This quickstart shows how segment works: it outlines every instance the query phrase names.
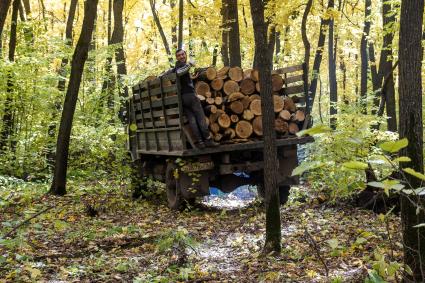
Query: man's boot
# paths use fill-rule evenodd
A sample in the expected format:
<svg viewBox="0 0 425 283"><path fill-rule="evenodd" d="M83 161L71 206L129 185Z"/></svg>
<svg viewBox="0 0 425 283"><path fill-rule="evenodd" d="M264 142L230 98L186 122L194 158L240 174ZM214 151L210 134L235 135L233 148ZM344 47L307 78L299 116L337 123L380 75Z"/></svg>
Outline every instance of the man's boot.
<svg viewBox="0 0 425 283"><path fill-rule="evenodd" d="M204 143L206 147L218 147L219 145L219 143L215 142L212 138L208 138L210 139L207 139Z"/></svg>

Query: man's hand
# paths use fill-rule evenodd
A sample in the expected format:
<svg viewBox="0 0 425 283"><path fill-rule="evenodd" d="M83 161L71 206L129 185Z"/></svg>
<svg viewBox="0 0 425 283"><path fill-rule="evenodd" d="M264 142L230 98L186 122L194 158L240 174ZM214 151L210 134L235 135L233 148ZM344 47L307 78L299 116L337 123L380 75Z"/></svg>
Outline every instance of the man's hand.
<svg viewBox="0 0 425 283"><path fill-rule="evenodd" d="M193 68L196 64L196 61L192 58L190 58L189 63Z"/></svg>

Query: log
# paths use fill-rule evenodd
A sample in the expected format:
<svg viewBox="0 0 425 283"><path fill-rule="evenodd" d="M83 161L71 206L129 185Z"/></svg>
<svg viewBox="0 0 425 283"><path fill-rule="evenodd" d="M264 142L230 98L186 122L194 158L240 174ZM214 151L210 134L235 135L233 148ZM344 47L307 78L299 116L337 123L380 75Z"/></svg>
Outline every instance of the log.
<svg viewBox="0 0 425 283"><path fill-rule="evenodd" d="M281 96L275 95L273 95L274 107L274 112L277 113L281 112L283 110L284 106L284 101Z"/></svg>
<svg viewBox="0 0 425 283"><path fill-rule="evenodd" d="M221 78L223 79L227 78L228 72L230 68L229 66L224 66L224 67L219 70L218 70L217 74L217 78Z"/></svg>
<svg viewBox="0 0 425 283"><path fill-rule="evenodd" d="M233 123L237 123L239 120L239 116L235 114L232 114L230 117L231 122Z"/></svg>
<svg viewBox="0 0 425 283"><path fill-rule="evenodd" d="M297 124L293 122L290 122L288 126L288 129L289 133L294 134L298 133L299 132L299 128Z"/></svg>
<svg viewBox="0 0 425 283"><path fill-rule="evenodd" d="M224 83L223 90L226 95L229 95L235 92L239 92L240 88L238 83L237 82L232 80L229 80Z"/></svg>
<svg viewBox="0 0 425 283"><path fill-rule="evenodd" d="M231 102L231 103L229 107L232 112L238 114L242 114L244 110L244 108L242 102L238 101L235 101Z"/></svg>
<svg viewBox="0 0 425 283"><path fill-rule="evenodd" d="M242 68L238 67L231 67L228 72L228 75L230 79L235 81L237 82L239 82L243 79L244 75Z"/></svg>
<svg viewBox="0 0 425 283"><path fill-rule="evenodd" d="M240 120L236 125L235 132L237 137L243 139L245 139L251 136L253 131L253 127L250 122L244 120Z"/></svg>
<svg viewBox="0 0 425 283"><path fill-rule="evenodd" d="M231 102L241 99L242 99L246 96L243 93L239 92L235 92L231 94L230 94L227 99L227 102Z"/></svg>
<svg viewBox="0 0 425 283"><path fill-rule="evenodd" d="M249 108L254 115L258 116L262 114L261 107L261 100L259 99L254 99L250 104Z"/></svg>
<svg viewBox="0 0 425 283"><path fill-rule="evenodd" d="M273 74L272 77L272 90L276 92L282 89L284 83L282 77L278 74Z"/></svg>
<svg viewBox="0 0 425 283"><path fill-rule="evenodd" d="M263 135L262 118L262 116L256 116L252 122L252 126L253 130L256 135L261 136Z"/></svg>
<svg viewBox="0 0 425 283"><path fill-rule="evenodd" d="M275 118L275 128L276 132L283 134L287 132L288 130L288 123L281 118L277 118L276 120Z"/></svg>
<svg viewBox="0 0 425 283"><path fill-rule="evenodd" d="M240 89L243 94L250 95L254 93L256 89L255 88L255 82L251 79L247 78L247 79L242 80L240 84Z"/></svg>
<svg viewBox="0 0 425 283"><path fill-rule="evenodd" d="M208 117L205 116L205 120L208 127L210 125L210 121Z"/></svg>
<svg viewBox="0 0 425 283"><path fill-rule="evenodd" d="M195 86L195 90L196 94L201 95L205 97L206 97L206 92L210 92L210 87L208 83L202 81L198 81Z"/></svg>
<svg viewBox="0 0 425 283"><path fill-rule="evenodd" d="M244 111L242 115L242 118L248 121L252 120L255 116L251 111L252 110L247 109L245 110Z"/></svg>
<svg viewBox="0 0 425 283"><path fill-rule="evenodd" d="M217 109L216 113L211 114L209 117L210 123L212 124L216 122L218 118L221 114L226 113L222 110L220 109Z"/></svg>
<svg viewBox="0 0 425 283"><path fill-rule="evenodd" d="M250 69L248 69L244 71L244 79L248 79L246 78L253 80L254 82L258 82L259 80L259 75L258 70Z"/></svg>
<svg viewBox="0 0 425 283"><path fill-rule="evenodd" d="M201 101L205 101L206 99L204 96L200 95L197 94L198 99Z"/></svg>
<svg viewBox="0 0 425 283"><path fill-rule="evenodd" d="M218 133L216 133L213 138L215 140L213 141L220 142L222 140L223 136L222 134Z"/></svg>
<svg viewBox="0 0 425 283"><path fill-rule="evenodd" d="M279 113L279 117L283 119L284 120L289 121L291 118L291 113L287 110L283 110Z"/></svg>
<svg viewBox="0 0 425 283"><path fill-rule="evenodd" d="M207 98L212 96L212 93L209 91L205 93L205 97Z"/></svg>
<svg viewBox="0 0 425 283"><path fill-rule="evenodd" d="M255 86L256 88L256 90L259 94L260 92L260 84L258 81Z"/></svg>
<svg viewBox="0 0 425 283"><path fill-rule="evenodd" d="M223 102L223 98L221 96L217 96L214 98L215 102L213 102L217 105L221 105Z"/></svg>
<svg viewBox="0 0 425 283"><path fill-rule="evenodd" d="M205 71L207 79L211 81L215 79L217 76L217 72L215 68L216 67L210 66L212 67L208 67L206 71Z"/></svg>
<svg viewBox="0 0 425 283"><path fill-rule="evenodd" d="M250 102L251 104L251 100L249 96L246 96L240 100L242 102L244 109L248 109L249 107Z"/></svg>
<svg viewBox="0 0 425 283"><path fill-rule="evenodd" d="M221 78L217 78L213 80L210 84L211 88L214 90L218 91L222 89L224 84L224 80Z"/></svg>
<svg viewBox="0 0 425 283"><path fill-rule="evenodd" d="M300 110L297 110L293 116L291 121L302 122L305 120L305 115L304 111Z"/></svg>
<svg viewBox="0 0 425 283"><path fill-rule="evenodd" d="M231 128L227 128L224 132L224 137L228 139L232 139L235 138L236 134L235 130Z"/></svg>
<svg viewBox="0 0 425 283"><path fill-rule="evenodd" d="M221 128L225 129L230 127L231 123L231 121L229 115L228 115L224 113L225 114L221 114L218 119L218 124Z"/></svg>
<svg viewBox="0 0 425 283"><path fill-rule="evenodd" d="M285 97L284 100L284 109L287 110L292 113L296 111L296 106L292 99L289 97Z"/></svg>
<svg viewBox="0 0 425 283"><path fill-rule="evenodd" d="M206 102L209 104L214 104L215 102L215 98L211 97L207 97L209 98L206 98Z"/></svg>
<svg viewBox="0 0 425 283"><path fill-rule="evenodd" d="M210 127L211 133L212 131L214 135L215 134L219 132L220 131L220 127L218 123L211 123L209 127Z"/></svg>
<svg viewBox="0 0 425 283"><path fill-rule="evenodd" d="M204 112L207 114L212 114L217 113L217 107L214 105L208 105L204 107Z"/></svg>
<svg viewBox="0 0 425 283"><path fill-rule="evenodd" d="M257 94L254 94L249 97L251 101L251 102L255 99L261 99L261 96Z"/></svg>

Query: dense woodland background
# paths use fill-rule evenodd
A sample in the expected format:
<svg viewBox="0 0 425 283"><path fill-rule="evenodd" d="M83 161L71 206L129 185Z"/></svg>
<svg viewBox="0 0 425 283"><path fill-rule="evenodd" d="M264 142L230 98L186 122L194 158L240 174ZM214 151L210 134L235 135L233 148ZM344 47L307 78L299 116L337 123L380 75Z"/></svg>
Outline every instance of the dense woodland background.
<svg viewBox="0 0 425 283"><path fill-rule="evenodd" d="M404 196L401 209L402 229L396 215L366 216L379 222L370 224L385 234L379 242L372 235L355 236L357 246L348 249L334 241L328 243L332 256L354 255L367 239L374 254L362 259L363 271L369 270L368 282L399 281L402 274L408 274L408 268L402 265L400 237L399 231L403 230L405 243L415 243L418 253L424 257L424 236L411 237L407 235L421 235L419 229L408 230L425 222L421 186L423 167L422 94L423 56L422 39L423 1L319 0L268 1L228 0L149 1L123 0L0 0L0 189L0 205L8 214L2 219L1 247L24 256L31 245L28 236L40 227L37 222L26 221L30 230L21 230L21 220L30 215L36 217L49 211L54 215L58 206L72 205L72 211L95 209L95 216L99 213L99 203L92 198L95 192L99 194L103 207L115 207L109 213L124 213L125 207L116 204L122 195L116 197L112 206L109 196L129 186L132 173L126 147L126 102L131 86L152 75L158 75L173 65L175 49L183 46L200 67L229 65L261 69L267 61L264 50L273 51L272 64L274 69L306 62L309 70L310 94L314 99L312 114L316 127L308 133L316 135L316 142L309 147L307 159L293 174L307 173L308 186L321 200L338 201L350 199L365 189L386 200L401 192ZM0 264L8 262L3 269L8 279L41 279L40 265L28 265L28 258L16 258L5 252L0 254ZM69 199L61 200L47 199L47 206L38 206L52 183L57 185L57 175L53 178L54 165L68 167ZM207 275L177 268L165 269L148 278L156 283L163 276L180 280L199 278ZM43 224L59 235L70 235L69 224L79 215L61 215L62 219ZM417 278L425 278L423 263L414 265L415 254L406 249L404 260L413 270ZM188 232L168 223L179 231L159 236L190 246ZM57 143L61 117L64 126L71 135L68 154L67 141ZM118 272L127 274L124 280L134 278L137 268L127 262ZM74 272L69 278L98 279L91 274ZM79 75L70 71L73 63L76 69L83 68L81 84L77 83ZM72 56L84 58L84 43L88 49L87 61L77 63ZM143 233L132 226L118 233ZM301 269L302 278L314 278L315 274ZM412 169L400 170L399 162L407 162ZM109 241L96 244L109 252ZM269 269L270 281L279 279L275 273ZM130 207L142 214L142 209L133 203ZM30 258L41 260L55 256L50 255ZM148 251L162 252L161 248L144 248ZM78 257L85 257L90 250L84 250ZM96 237L92 235L86 239L85 245ZM264 274L254 278L268 281ZM79 223L81 229L92 220ZM149 277L138 275L142 283ZM66 110L73 114L63 119ZM172 218L167 211L163 220ZM146 240L157 237L148 233ZM410 139L398 141L399 135ZM70 249L67 242L60 249ZM61 254L68 259L76 255ZM400 148L402 157L395 159ZM324 262L319 254L316 262ZM79 237L74 234L71 243ZM153 222L154 212L148 220ZM292 209L296 214L302 209ZM133 243L135 238L125 238ZM328 280L328 268L324 263Z"/></svg>

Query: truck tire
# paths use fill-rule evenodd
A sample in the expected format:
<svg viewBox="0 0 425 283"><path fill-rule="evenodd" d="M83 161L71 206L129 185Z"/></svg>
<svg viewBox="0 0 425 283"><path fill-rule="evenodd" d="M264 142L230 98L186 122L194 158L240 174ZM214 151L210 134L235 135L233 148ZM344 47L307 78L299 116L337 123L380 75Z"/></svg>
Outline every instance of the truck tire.
<svg viewBox="0 0 425 283"><path fill-rule="evenodd" d="M174 173L177 168L177 167L173 162L169 162L167 165L166 172L166 189L168 205L170 209L176 210L180 210L182 207L183 201L183 197L182 197L180 188L179 181L175 178Z"/></svg>

